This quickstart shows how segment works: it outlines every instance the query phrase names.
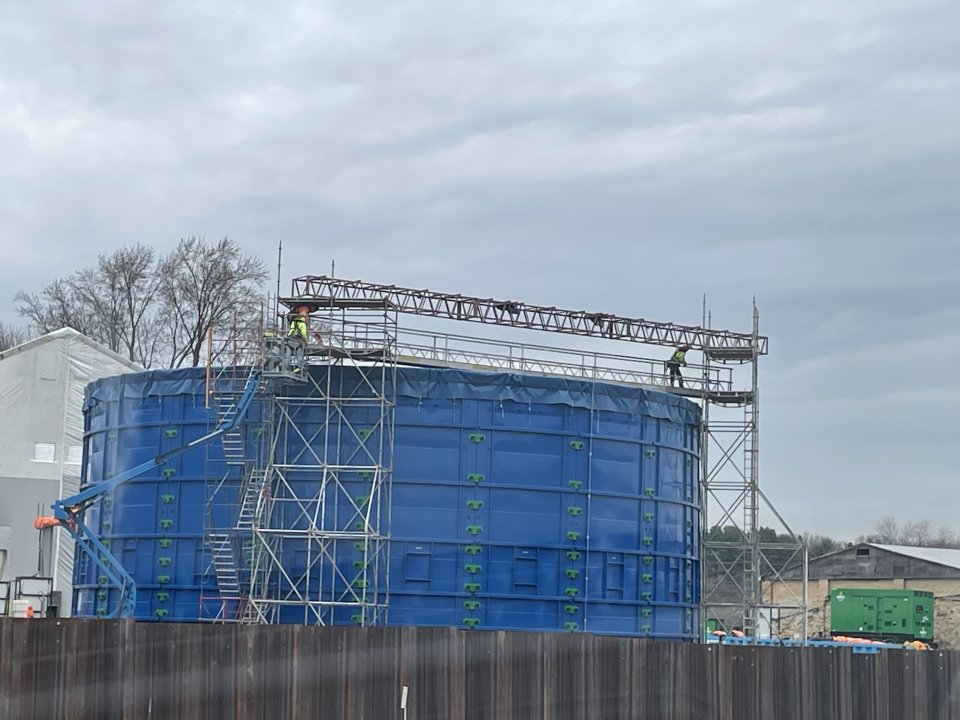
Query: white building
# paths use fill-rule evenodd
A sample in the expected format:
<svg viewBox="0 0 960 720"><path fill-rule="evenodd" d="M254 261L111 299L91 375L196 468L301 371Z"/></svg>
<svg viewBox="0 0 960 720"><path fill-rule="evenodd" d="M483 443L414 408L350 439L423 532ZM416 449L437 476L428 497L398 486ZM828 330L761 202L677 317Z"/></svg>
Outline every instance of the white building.
<svg viewBox="0 0 960 720"><path fill-rule="evenodd" d="M38 515L51 515L50 502L77 492L79 488L82 455L84 390L88 383L101 377L142 370L139 366L73 329L65 328L0 353L0 507L0 581L12 582L18 577L53 577L53 591L60 593L60 615L68 615L71 607L74 544L66 532L58 527L37 531L32 523Z"/></svg>

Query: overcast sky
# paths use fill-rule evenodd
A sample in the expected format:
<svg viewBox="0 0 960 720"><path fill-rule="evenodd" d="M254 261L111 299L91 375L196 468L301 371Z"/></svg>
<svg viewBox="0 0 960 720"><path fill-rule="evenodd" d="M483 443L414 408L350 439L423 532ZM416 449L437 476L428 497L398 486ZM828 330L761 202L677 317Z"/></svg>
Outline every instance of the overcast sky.
<svg viewBox="0 0 960 720"><path fill-rule="evenodd" d="M284 276L325 273L335 256L339 276L690 323L699 322L705 292L717 326L749 330L751 298L756 294L771 353L762 366L761 486L795 528L853 538L886 514L960 528L958 450L960 391L960 4L954 0L703 0L699 2L332 2L8 2L0 3L0 298L0 321L18 321L8 302L18 288L33 289L128 242L145 242L165 251L187 234L228 235L274 264L277 240L285 242Z"/></svg>

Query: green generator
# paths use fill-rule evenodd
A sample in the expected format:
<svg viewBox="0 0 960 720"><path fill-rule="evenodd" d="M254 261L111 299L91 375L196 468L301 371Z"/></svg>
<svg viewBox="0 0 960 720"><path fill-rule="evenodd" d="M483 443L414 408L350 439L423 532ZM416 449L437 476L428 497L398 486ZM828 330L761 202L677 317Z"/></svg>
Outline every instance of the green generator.
<svg viewBox="0 0 960 720"><path fill-rule="evenodd" d="M838 588L831 592L831 634L852 636L886 641L901 642L911 640L932 641L934 630L934 596L932 592L919 590Z"/></svg>

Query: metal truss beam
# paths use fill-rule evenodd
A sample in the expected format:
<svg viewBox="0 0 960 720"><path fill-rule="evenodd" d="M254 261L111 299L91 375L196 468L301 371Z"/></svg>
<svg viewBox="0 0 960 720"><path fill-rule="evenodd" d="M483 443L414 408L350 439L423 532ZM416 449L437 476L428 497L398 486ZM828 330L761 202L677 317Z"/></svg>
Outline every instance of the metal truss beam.
<svg viewBox="0 0 960 720"><path fill-rule="evenodd" d="M767 352L768 339L750 334L623 317L607 313L568 310L513 301L474 297L319 276L302 276L292 280L292 296L279 300L290 308L305 303L314 308L334 307L344 302L370 302L387 303L399 312L458 320L515 327L673 347L687 345L693 348L710 348L715 352L725 350Z"/></svg>

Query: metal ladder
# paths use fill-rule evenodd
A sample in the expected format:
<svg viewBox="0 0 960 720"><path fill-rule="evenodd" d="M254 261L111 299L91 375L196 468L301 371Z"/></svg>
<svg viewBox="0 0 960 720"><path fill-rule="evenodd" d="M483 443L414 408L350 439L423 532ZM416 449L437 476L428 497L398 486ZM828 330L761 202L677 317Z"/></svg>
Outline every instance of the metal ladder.
<svg viewBox="0 0 960 720"><path fill-rule="evenodd" d="M245 445L242 429L238 427L222 435L222 443L225 461L227 465L243 465L245 460ZM237 392L218 392L215 397L217 416L217 423L221 424L232 420L236 413L236 402Z"/></svg>
<svg viewBox="0 0 960 720"><path fill-rule="evenodd" d="M238 531L248 532L252 531L253 523L259 508L259 501L263 491L267 473L262 469L253 469L249 473L244 486L236 527Z"/></svg>
<svg viewBox="0 0 960 720"><path fill-rule="evenodd" d="M235 599L240 600L240 583L234 556L231 533L209 533L207 538L211 551L214 570L219 592L222 599L226 600Z"/></svg>

